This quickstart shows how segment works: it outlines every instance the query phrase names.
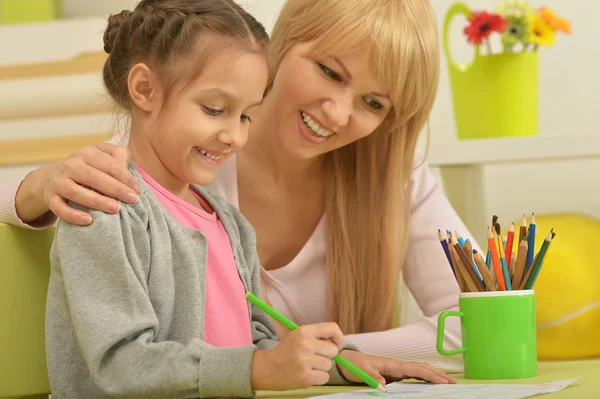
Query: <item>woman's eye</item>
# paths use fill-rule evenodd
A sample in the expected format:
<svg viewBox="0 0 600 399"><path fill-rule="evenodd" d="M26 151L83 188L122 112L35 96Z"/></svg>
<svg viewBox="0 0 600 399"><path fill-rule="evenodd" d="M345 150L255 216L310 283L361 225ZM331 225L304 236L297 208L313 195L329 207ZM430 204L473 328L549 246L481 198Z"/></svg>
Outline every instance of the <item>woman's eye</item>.
<svg viewBox="0 0 600 399"><path fill-rule="evenodd" d="M343 81L342 77L337 73L331 69L322 64L318 63L317 63L319 67L323 72L326 76L336 81L341 82Z"/></svg>
<svg viewBox="0 0 600 399"><path fill-rule="evenodd" d="M202 106L204 112L209 115L214 116L216 116L222 114L223 112L222 110L211 108L206 106Z"/></svg>
<svg viewBox="0 0 600 399"><path fill-rule="evenodd" d="M246 121L250 123L252 122L251 117L247 115L242 114L241 119L243 122L247 122Z"/></svg>
<svg viewBox="0 0 600 399"><path fill-rule="evenodd" d="M380 111L384 108L383 105L374 99L366 96L362 98L365 103L371 110L376 111Z"/></svg>

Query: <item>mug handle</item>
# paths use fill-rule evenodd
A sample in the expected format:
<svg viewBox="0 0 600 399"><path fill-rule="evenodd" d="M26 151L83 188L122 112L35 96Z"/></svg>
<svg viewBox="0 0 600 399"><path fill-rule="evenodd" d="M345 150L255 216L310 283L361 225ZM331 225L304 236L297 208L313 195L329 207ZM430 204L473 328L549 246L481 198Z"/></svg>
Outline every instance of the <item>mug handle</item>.
<svg viewBox="0 0 600 399"><path fill-rule="evenodd" d="M439 353L445 356L449 356L466 352L466 348L460 348L453 350L446 350L443 345L444 340L445 322L446 318L449 316L463 317L465 315L459 311L444 311L439 314L438 318L437 331L437 339L436 346Z"/></svg>
<svg viewBox="0 0 600 399"><path fill-rule="evenodd" d="M460 2L451 5L446 14L444 22L443 33L443 46L447 61L450 68L464 71L468 70L478 57L479 53L479 45L475 45L475 57L471 63L466 65L460 65L455 63L450 52L449 41L449 37L448 33L451 20L458 14L462 14L467 18L471 17L472 13L471 9L464 3Z"/></svg>

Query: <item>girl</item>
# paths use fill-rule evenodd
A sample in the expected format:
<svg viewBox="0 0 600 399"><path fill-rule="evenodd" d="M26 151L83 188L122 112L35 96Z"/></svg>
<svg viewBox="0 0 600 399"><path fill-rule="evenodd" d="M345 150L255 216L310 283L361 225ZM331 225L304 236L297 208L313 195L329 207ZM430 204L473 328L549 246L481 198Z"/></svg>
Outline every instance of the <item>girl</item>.
<svg viewBox="0 0 600 399"><path fill-rule="evenodd" d="M291 333L278 346L273 326L263 312L246 304L245 292L260 294L259 267L253 230L239 212L224 200L201 186L211 181L218 167L245 144L251 119L262 100L268 77L266 50L268 39L262 26L231 0L142 1L133 12L125 11L110 18L104 37L105 49L109 56L104 67L104 82L112 98L131 113L129 149L133 160L128 169L140 186L139 198L134 204L122 205L116 215L92 211L94 222L86 228L60 221L51 254L52 269L47 302L47 351L50 382L53 394L59 398L110 397L179 397L252 396L255 389L286 389L345 381L330 361L340 348L348 348L336 323L307 325ZM447 383L447 377L429 367L419 366L413 376ZM78 209L90 211L80 205L72 204ZM369 367L367 359L360 366Z"/></svg>

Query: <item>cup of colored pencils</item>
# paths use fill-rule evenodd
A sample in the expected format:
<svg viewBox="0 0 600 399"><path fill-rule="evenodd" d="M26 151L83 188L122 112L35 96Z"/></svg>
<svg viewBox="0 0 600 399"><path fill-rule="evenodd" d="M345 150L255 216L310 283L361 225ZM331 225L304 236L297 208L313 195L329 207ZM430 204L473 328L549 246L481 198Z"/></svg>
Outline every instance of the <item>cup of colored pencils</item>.
<svg viewBox="0 0 600 399"><path fill-rule="evenodd" d="M438 230L439 240L461 291L466 292L525 290L532 289L539 275L550 246L556 235L553 229L546 235L540 250L535 254L536 225L534 212L528 222L524 214L517 239L515 235L515 228L512 222L507 235L503 238L497 216L493 216L491 225L487 227L487 239L488 247L485 259L481 253L472 247L471 239L465 239L457 232ZM516 249L516 255L512 249Z"/></svg>

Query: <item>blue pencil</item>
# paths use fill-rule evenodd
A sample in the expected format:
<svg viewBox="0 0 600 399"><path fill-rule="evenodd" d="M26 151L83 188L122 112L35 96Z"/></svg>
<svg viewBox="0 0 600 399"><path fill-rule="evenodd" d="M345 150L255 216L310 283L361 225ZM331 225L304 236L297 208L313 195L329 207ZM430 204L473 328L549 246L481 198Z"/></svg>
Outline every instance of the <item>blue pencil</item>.
<svg viewBox="0 0 600 399"><path fill-rule="evenodd" d="M454 269L454 266L452 262L451 257L448 246L448 242L447 241L443 236L442 232L438 228L438 235L445 254L448 260L450 266L456 278L456 273Z"/></svg>
<svg viewBox="0 0 600 399"><path fill-rule="evenodd" d="M504 257L500 259L502 267L506 288L508 291L512 290L511 281L511 280L506 260Z"/></svg>
<svg viewBox="0 0 600 399"><path fill-rule="evenodd" d="M526 266L525 271L527 272L532 265L534 261L535 243L536 225L534 213L532 213L531 221L529 226L528 233L528 249L526 261Z"/></svg>
<svg viewBox="0 0 600 399"><path fill-rule="evenodd" d="M464 249L465 240L457 233L459 232L455 232L456 237L458 242L462 249L463 247Z"/></svg>

